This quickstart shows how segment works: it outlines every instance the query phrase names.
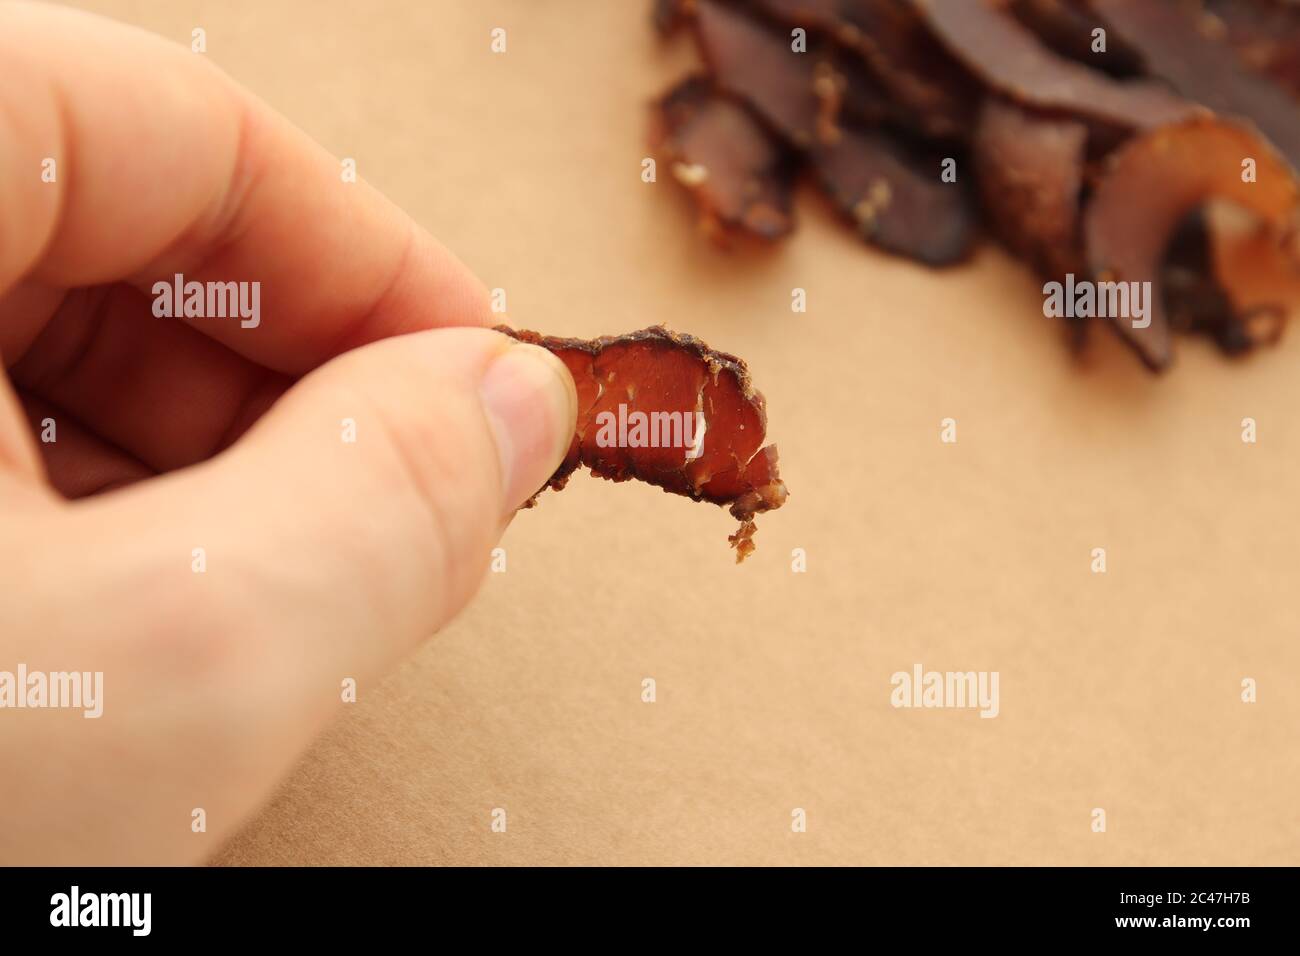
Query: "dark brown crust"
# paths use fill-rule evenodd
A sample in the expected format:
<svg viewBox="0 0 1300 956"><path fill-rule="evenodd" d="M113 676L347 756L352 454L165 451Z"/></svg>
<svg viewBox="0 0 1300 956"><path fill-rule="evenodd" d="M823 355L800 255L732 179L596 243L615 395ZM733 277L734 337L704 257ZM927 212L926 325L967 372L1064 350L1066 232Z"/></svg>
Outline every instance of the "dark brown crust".
<svg viewBox="0 0 1300 956"><path fill-rule="evenodd" d="M742 526L730 539L739 561L753 551L754 515L781 507L788 493L778 474L776 446L764 446L766 411L764 397L753 388L746 364L736 356L710 348L698 338L657 326L634 332L589 340L548 336L501 326L496 329L522 342L538 345L557 355L573 375L579 398L578 420L569 452L547 485L560 491L579 465L585 465L596 475L614 481L638 479L673 493L726 506ZM698 458L689 458L684 448L608 446L600 444L594 420L616 397L648 413L701 413L706 427Z"/></svg>

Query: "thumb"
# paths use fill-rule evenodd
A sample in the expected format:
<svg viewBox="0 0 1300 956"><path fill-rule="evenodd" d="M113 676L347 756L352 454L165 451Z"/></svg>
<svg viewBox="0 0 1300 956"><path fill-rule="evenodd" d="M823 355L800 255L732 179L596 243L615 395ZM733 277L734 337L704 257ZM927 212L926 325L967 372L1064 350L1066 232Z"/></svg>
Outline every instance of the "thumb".
<svg viewBox="0 0 1300 956"><path fill-rule="evenodd" d="M101 675L106 695L95 694L103 718L89 734L61 721L35 721L28 732L0 736L0 766L36 766L43 754L60 753L67 765L92 768L71 788L59 771L0 779L0 800L11 819L82 821L41 848L45 858L196 862L204 847L179 820L197 803L213 816L212 836L229 835L331 713L337 713L349 677L362 688L460 609L485 572L490 548L516 507L545 482L571 441L576 411L574 384L561 363L547 352L484 329L448 329L387 339L338 357L300 381L230 449L206 463L77 503L23 502L0 537L0 571L20 601L0 601L0 652L37 670L69 668ZM21 840L0 828L0 856L23 856Z"/></svg>
<svg viewBox="0 0 1300 956"><path fill-rule="evenodd" d="M560 361L544 350L484 329L444 329L386 339L340 356L299 381L233 448L204 465L137 485L83 506L83 527L92 537L111 536L115 547L83 550L111 552L114 566L105 581L148 581L151 595L174 595L176 618L187 627L201 620L228 640L256 640L262 650L274 649L294 671L305 676L326 674L337 689L337 674L375 673L408 651L465 606L485 574L492 547L517 508L542 486L561 461L573 434L577 400L572 379Z"/></svg>

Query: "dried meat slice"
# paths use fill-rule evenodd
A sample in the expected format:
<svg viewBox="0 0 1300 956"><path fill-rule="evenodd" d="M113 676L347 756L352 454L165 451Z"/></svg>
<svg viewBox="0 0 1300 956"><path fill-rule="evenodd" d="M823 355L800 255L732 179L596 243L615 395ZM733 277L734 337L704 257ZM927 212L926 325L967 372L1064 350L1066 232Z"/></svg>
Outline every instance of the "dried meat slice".
<svg viewBox="0 0 1300 956"><path fill-rule="evenodd" d="M726 506L742 526L730 539L740 561L753 551L754 515L781 507L788 494L778 472L776 446L763 446L766 432L765 400L752 386L745 362L733 355L715 351L696 338L658 326L623 335L586 340L545 336L500 326L497 331L550 350L566 364L577 386L578 412L574 438L563 462L547 484L560 491L578 465L586 465L594 474L617 482L636 478L673 493Z"/></svg>
<svg viewBox="0 0 1300 956"><path fill-rule="evenodd" d="M1294 96L1300 99L1300 5L1279 0L1207 0L1206 11L1220 21L1227 40L1248 67L1271 78ZM1203 28L1213 34L1217 28L1208 25Z"/></svg>
<svg viewBox="0 0 1300 956"><path fill-rule="evenodd" d="M839 13L844 0L753 0L751 5L760 9L775 19L789 26L824 32L836 32L842 30L845 24Z"/></svg>
<svg viewBox="0 0 1300 956"><path fill-rule="evenodd" d="M1085 124L1073 119L1038 115L1001 98L989 96L980 111L972 143L972 155L984 211L996 234L1015 254L1030 261L1040 271L1054 278L1085 271L1081 232L1081 208L1088 130Z"/></svg>
<svg viewBox="0 0 1300 956"><path fill-rule="evenodd" d="M1108 34L1104 38L1104 45L1099 47L1096 31L1099 25L1097 17L1081 5L1080 0L1010 0L1009 11L1048 47L1067 58L1117 78L1130 78L1141 73L1141 59L1118 38Z"/></svg>
<svg viewBox="0 0 1300 956"><path fill-rule="evenodd" d="M1294 244L1279 243L1270 227L1233 204L1215 201L1204 208L1212 273L1231 306L1230 318L1223 328L1211 331L1219 345L1231 354L1245 352L1259 345L1275 344L1280 338L1289 315L1300 310L1300 252Z"/></svg>
<svg viewBox="0 0 1300 956"><path fill-rule="evenodd" d="M860 52L884 85L897 99L915 127L925 135L943 139L964 139L969 130L969 119L978 101L979 92L966 69L935 39L915 10L901 0L841 0L840 15L846 27L841 29L841 37Z"/></svg>
<svg viewBox="0 0 1300 956"><path fill-rule="evenodd" d="M1198 108L1155 82L1142 80L1120 81L1061 56L1039 40L1003 6L987 0L911 0L938 37L984 83L1016 101L1036 108L1061 110L1128 130L1151 128L1188 117Z"/></svg>
<svg viewBox="0 0 1300 956"><path fill-rule="evenodd" d="M1149 314L1139 321L1115 315L1115 327L1151 369L1164 370L1171 362L1170 323L1164 305L1162 265L1178 230L1192 212L1212 202L1227 202L1253 213L1279 257L1296 262L1297 214L1300 209L1300 190L1289 166L1253 129L1216 117L1203 117L1151 131L1132 140L1110 156L1084 212L1085 247L1092 273L1099 282L1150 282ZM1245 160L1253 161L1253 176L1246 176Z"/></svg>
<svg viewBox="0 0 1300 956"><path fill-rule="evenodd" d="M832 142L838 134L836 126L843 86L829 60L815 44L808 51L795 52L789 39L738 9L708 0L696 0L694 25L703 58L714 80L721 88L749 103L774 130L795 146L806 147L816 142Z"/></svg>
<svg viewBox="0 0 1300 956"><path fill-rule="evenodd" d="M663 36L668 36L675 32L684 24L689 12L689 0L653 0L651 19L656 30Z"/></svg>
<svg viewBox="0 0 1300 956"><path fill-rule="evenodd" d="M690 191L698 207L702 227L711 238L724 244L734 235L747 233L769 241L785 236L793 229L792 194L798 165L796 155L764 129L740 104L715 90L707 78L692 76L669 91L658 104L659 127L653 137L670 162L674 177Z"/></svg>
<svg viewBox="0 0 1300 956"><path fill-rule="evenodd" d="M867 65L874 80L888 95L891 120L926 137L942 139L963 139L979 94L967 71L937 42L916 13L904 0L754 0L754 6L787 27L799 27L831 36L844 47L854 52Z"/></svg>
<svg viewBox="0 0 1300 956"><path fill-rule="evenodd" d="M1282 333L1289 305L1295 305L1300 295L1300 277L1291 263L1278 270L1277 249L1253 221L1244 224L1231 206L1215 205L1196 210L1177 231L1167 253L1163 269L1164 305L1173 329L1209 335L1226 355L1241 355L1261 345L1277 343ZM1260 287L1259 279L1274 280L1289 273L1290 289Z"/></svg>
<svg viewBox="0 0 1300 956"><path fill-rule="evenodd" d="M905 255L930 265L946 265L962 260L971 248L976 228L976 210L964 186L958 182L942 182L940 159L921 156L882 130L846 127L837 143L812 150L811 163L823 189L845 217L854 223L864 240L892 252Z"/></svg>
<svg viewBox="0 0 1300 956"><path fill-rule="evenodd" d="M913 111L907 110L876 77L860 57L844 47L834 47L826 55L829 70L840 89L840 114L845 120L871 126L886 123L923 135L932 133Z"/></svg>
<svg viewBox="0 0 1300 956"><path fill-rule="evenodd" d="M1270 80L1247 69L1224 38L1221 20L1191 14L1182 5L1154 0L1089 0L1091 6L1124 41L1138 51L1148 72L1170 83L1180 93L1223 115L1250 119L1294 166L1300 169L1300 103Z"/></svg>

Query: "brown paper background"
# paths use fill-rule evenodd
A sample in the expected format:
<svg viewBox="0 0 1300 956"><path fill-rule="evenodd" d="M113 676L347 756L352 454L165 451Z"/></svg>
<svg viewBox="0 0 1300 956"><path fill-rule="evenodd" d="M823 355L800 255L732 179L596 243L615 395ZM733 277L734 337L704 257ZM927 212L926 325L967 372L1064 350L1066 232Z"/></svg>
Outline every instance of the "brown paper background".
<svg viewBox="0 0 1300 956"><path fill-rule="evenodd" d="M101 0L81 5L186 42L194 25L207 29L209 56L359 170L462 256L491 286L506 288L513 323L557 334L597 335L663 322L746 357L763 392L791 495L787 508L760 521L757 554L737 568L724 540L735 524L724 512L650 489L580 477L514 522L505 539L509 571L491 575L473 605L381 686L364 686L256 820L214 857L219 863L686 864L1300 864L1296 601L1300 339L1241 363L1226 361L1203 342L1181 340L1176 370L1156 380L1105 335L1082 366L1071 362L1031 274L987 243L969 266L939 273L863 248L808 191L800 198L798 235L766 256L723 254L704 243L666 169L656 185L640 182L648 100L695 61L689 42L657 43L642 0L345 3ZM891 708L889 675L919 662L928 669L1000 671L1002 714ZM492 27L508 29L508 53L488 52ZM1108 549L1108 574L1090 573L1091 548ZM1258 680L1258 704L1239 701L1241 678ZM958 443L939 443L942 418L958 420ZM1091 808L1106 808L1108 833L1090 832ZM807 289L808 313L791 314L793 287ZM1258 444L1239 438L1244 416L1258 420ZM507 833L490 832L492 808L508 810ZM640 703L642 678L657 680L658 702ZM794 807L808 811L808 833L790 832ZM794 547L807 549L807 573L790 572Z"/></svg>

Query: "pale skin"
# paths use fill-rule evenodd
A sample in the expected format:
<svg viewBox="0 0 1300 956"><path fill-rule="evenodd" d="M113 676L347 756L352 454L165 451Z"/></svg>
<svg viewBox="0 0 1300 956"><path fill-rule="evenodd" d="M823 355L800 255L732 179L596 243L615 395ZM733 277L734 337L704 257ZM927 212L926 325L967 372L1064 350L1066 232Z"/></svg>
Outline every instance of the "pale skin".
<svg viewBox="0 0 1300 956"><path fill-rule="evenodd" d="M58 8L0 3L0 444L0 670L104 672L103 716L93 721L72 710L0 708L0 863L196 863L204 860L262 804L316 734L344 709L342 682L353 678L361 693L457 613L474 594L507 522L559 463L573 430L576 402L572 380L554 357L483 328L496 322L483 285L437 241L364 182L344 183L339 161L216 69L206 57L129 27ZM261 325L247 330L236 319L156 318L151 286L177 273L189 280L261 281ZM40 441L45 420L56 422L56 442ZM204 810L206 833L192 829L193 810ZM54 182L42 181L46 158L56 159ZM345 419L356 422L356 442L344 441Z"/></svg>

